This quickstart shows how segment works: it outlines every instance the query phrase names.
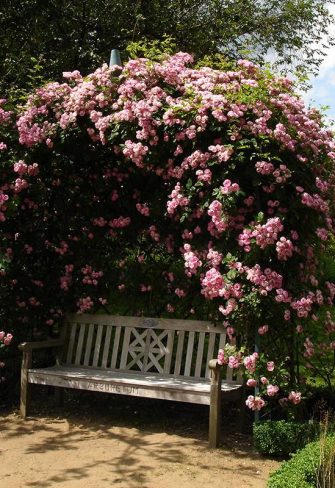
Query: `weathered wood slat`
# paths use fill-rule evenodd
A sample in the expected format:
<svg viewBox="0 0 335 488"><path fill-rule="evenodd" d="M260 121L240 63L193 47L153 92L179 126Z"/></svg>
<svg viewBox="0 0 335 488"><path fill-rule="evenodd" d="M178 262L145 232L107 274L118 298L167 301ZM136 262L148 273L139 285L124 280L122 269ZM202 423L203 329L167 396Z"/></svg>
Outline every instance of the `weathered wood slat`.
<svg viewBox="0 0 335 488"><path fill-rule="evenodd" d="M196 359L195 376L196 377L201 377L201 374L203 362L203 356L205 337L205 333L201 332L200 334L199 332L198 342L198 346Z"/></svg>
<svg viewBox="0 0 335 488"><path fill-rule="evenodd" d="M88 324L92 323L92 317L94 317L94 323L99 325L116 326L147 329L178 330L201 332L219 332L224 330L223 325L221 329L208 321L190 320L154 318L144 317L110 316L112 315L97 315L93 316L89 314L83 314L81 315L70 315L67 319L67 323L84 323Z"/></svg>
<svg viewBox="0 0 335 488"><path fill-rule="evenodd" d="M115 334L114 338L113 349L110 367L113 369L117 368L116 367L118 356L119 342L120 344L121 327L119 326L115 328Z"/></svg>
<svg viewBox="0 0 335 488"><path fill-rule="evenodd" d="M165 356L164 367L164 372L165 374L169 374L170 372L172 357L175 334L175 330L169 330L168 334L167 347L167 351Z"/></svg>
<svg viewBox="0 0 335 488"><path fill-rule="evenodd" d="M77 324L73 324L71 330L67 354L67 363L72 363L73 350L74 346L76 333L77 329Z"/></svg>
<svg viewBox="0 0 335 488"><path fill-rule="evenodd" d="M94 328L94 324L90 323L89 326L88 330L88 334L84 359L84 365L87 366L89 365L92 349L92 343ZM92 316L91 319L92 321Z"/></svg>
<svg viewBox="0 0 335 488"><path fill-rule="evenodd" d="M98 365L99 358L101 346L101 342L103 330L104 325L99 325L97 329L97 333L96 338L94 349L93 364L92 362L93 367L99 366Z"/></svg>
<svg viewBox="0 0 335 488"><path fill-rule="evenodd" d="M233 375L233 369L228 366L227 367L226 380L228 381L232 381Z"/></svg>
<svg viewBox="0 0 335 488"><path fill-rule="evenodd" d="M242 385L243 383L243 372L239 370L236 375L236 381L234 381L238 384Z"/></svg>
<svg viewBox="0 0 335 488"><path fill-rule="evenodd" d="M80 365L81 363L82 352L84 336L86 327L86 324L81 324L80 327L79 337L76 351L75 362L76 365Z"/></svg>
<svg viewBox="0 0 335 488"><path fill-rule="evenodd" d="M125 330L123 341L121 358L120 365L120 369L126 369L127 363L128 354L129 348L129 343L130 339L131 329L127 327Z"/></svg>
<svg viewBox="0 0 335 488"><path fill-rule="evenodd" d="M127 385L113 384L91 380L78 380L59 376L35 375L30 375L30 383L56 386L61 387L87 390L107 393L128 395L149 398L178 401L199 404L209 405L209 395L201 393L179 389L151 388L143 386L140 387L131 385Z"/></svg>
<svg viewBox="0 0 335 488"><path fill-rule="evenodd" d="M180 375L181 368L182 362L183 347L184 341L185 332L184 331L180 331L178 335L178 340L176 356L175 362L174 375Z"/></svg>
<svg viewBox="0 0 335 488"><path fill-rule="evenodd" d="M191 370L193 353L195 334L194 330L193 332L189 332L188 342L187 349L185 364L184 372L184 376L190 376L191 374Z"/></svg>
<svg viewBox="0 0 335 488"><path fill-rule="evenodd" d="M112 331L112 327L110 326L106 328L106 333L104 341L104 346L102 358L101 367L105 369L106 367L107 369L108 354L109 356L111 337Z"/></svg>
<svg viewBox="0 0 335 488"><path fill-rule="evenodd" d="M208 365L210 360L214 358L214 350L216 335L215 333L211 333L209 334L208 349L207 355L206 368L205 377L208 378L209 376L209 367Z"/></svg>
<svg viewBox="0 0 335 488"><path fill-rule="evenodd" d="M219 348L220 349L224 349L224 347L226 343L226 334L224 333L220 333Z"/></svg>
<svg viewBox="0 0 335 488"><path fill-rule="evenodd" d="M37 382L42 381L45 377L51 382L53 378L59 378L65 381L70 380L80 382L95 382L102 385L109 384L113 384L137 387L145 387L150 389L183 390L189 392L196 392L210 396L210 381L203 378L198 379L178 377L164 376L150 373L143 375L139 372L113 372L99 369L78 367L49 367L51 368L38 369L30 368L28 371L29 382ZM239 386L222 382L222 392L234 391Z"/></svg>

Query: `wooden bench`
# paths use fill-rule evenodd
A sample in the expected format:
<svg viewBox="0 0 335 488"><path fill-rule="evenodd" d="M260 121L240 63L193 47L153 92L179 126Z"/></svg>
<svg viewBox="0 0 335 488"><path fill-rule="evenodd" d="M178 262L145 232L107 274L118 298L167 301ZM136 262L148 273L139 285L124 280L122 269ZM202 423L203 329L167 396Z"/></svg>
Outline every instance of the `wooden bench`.
<svg viewBox="0 0 335 488"><path fill-rule="evenodd" d="M19 347L23 352L21 376L21 395L20 412L25 419L28 414L30 399L30 384L54 385L59 395L63 392L63 388L71 388L168 400L210 405L209 440L209 447L218 447L220 438L221 398L222 394L236 396L242 382L232 378L232 371L229 367L224 381L222 381L222 368L216 361L218 349L224 347L226 338L224 326L215 326L210 322L191 320L183 320L86 314L67 317L62 331L61 338L48 341L22 343ZM56 365L44 368L32 368L32 351L43 348L55 348Z"/></svg>

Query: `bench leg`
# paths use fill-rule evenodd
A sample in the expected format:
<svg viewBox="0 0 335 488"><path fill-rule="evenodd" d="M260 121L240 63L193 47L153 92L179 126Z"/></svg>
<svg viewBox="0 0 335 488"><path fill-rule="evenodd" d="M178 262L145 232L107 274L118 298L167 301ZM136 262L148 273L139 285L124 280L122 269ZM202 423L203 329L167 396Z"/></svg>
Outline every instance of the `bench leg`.
<svg viewBox="0 0 335 488"><path fill-rule="evenodd" d="M61 407L63 406L64 402L64 388L60 387L55 387L54 397L55 403L56 406Z"/></svg>
<svg viewBox="0 0 335 488"><path fill-rule="evenodd" d="M29 413L31 397L31 386L28 381L28 370L32 364L32 358L31 351L27 352L24 352L22 361L21 376L21 383L20 406L20 414L25 420Z"/></svg>
<svg viewBox="0 0 335 488"><path fill-rule="evenodd" d="M221 376L219 370L213 370L212 373L211 385L210 396L210 402L209 425L209 448L215 448L219 447L220 443L221 425Z"/></svg>

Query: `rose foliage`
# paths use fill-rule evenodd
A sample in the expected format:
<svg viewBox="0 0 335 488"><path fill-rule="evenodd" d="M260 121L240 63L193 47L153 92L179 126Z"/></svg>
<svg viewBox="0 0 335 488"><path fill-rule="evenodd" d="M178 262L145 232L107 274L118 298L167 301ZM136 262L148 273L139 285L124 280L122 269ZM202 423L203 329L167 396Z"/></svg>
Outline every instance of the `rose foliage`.
<svg viewBox="0 0 335 488"><path fill-rule="evenodd" d="M335 346L335 327L330 310L335 294L335 285L325 278L321 257L334 233L334 140L316 110L307 110L288 79L275 77L247 61L239 61L231 72L192 67L192 58L187 54L179 53L160 63L142 59L129 61L123 68L103 66L84 79L79 72L64 73L66 82L49 84L35 91L16 116L9 111L4 100L0 109L1 139L0 211L1 239L1 312L9 323L27 337L31 332L42 333L42 326L53 328L69 310L81 313L106 308L112 313L153 314L210 319L226 327L231 344L219 356L220 361L232 368L245 367L249 386L260 388L261 397L250 395L246 403L253 409L259 409L274 396L284 403L298 404L301 397L297 383L302 381L299 372L322 362L332 369ZM262 353L254 353L255 336Z"/></svg>

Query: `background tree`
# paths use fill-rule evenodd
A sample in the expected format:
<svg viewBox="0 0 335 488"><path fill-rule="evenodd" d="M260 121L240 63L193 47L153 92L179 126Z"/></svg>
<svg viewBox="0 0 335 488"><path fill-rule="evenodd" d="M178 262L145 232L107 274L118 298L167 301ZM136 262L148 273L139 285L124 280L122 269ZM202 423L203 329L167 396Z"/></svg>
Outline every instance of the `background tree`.
<svg viewBox="0 0 335 488"><path fill-rule="evenodd" d="M3 54L0 70L0 87L3 91L10 86L29 87L32 83L31 72L42 72L44 78L59 79L63 71L77 69L84 73L90 72L108 58L111 46L124 50L131 41L163 39L167 35L175 39L177 49L194 53L198 57L219 52L235 59L246 55L259 63L270 50L278 65L285 69L298 69L316 70L324 54L324 45L320 47L321 38L326 42L328 28L333 19L327 8L328 1L319 0L237 0L48 0L0 0L0 42Z"/></svg>

